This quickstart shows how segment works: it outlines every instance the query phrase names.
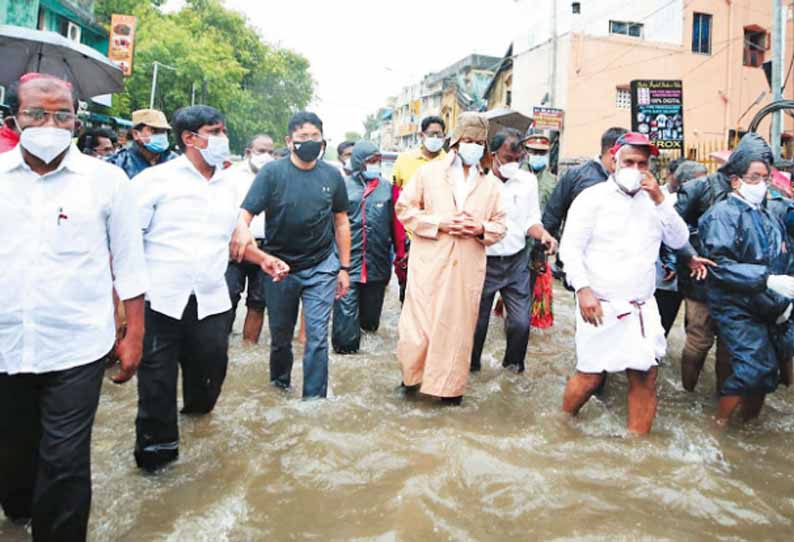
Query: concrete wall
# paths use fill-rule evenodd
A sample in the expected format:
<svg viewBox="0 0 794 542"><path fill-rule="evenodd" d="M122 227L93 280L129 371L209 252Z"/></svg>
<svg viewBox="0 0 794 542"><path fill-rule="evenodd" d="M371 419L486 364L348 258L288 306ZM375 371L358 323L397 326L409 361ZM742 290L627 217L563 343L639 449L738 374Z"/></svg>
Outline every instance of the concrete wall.
<svg viewBox="0 0 794 542"><path fill-rule="evenodd" d="M527 115L531 115L534 106L540 106L547 92L551 97L552 85L555 89L553 103L547 102L545 106L551 106L565 109L567 104L568 72L568 67L570 59L570 35L565 35L558 38L557 51L557 58L556 85L551 84L553 75L551 70L553 51L552 43L548 41L540 45L514 53L512 93L512 108Z"/></svg>

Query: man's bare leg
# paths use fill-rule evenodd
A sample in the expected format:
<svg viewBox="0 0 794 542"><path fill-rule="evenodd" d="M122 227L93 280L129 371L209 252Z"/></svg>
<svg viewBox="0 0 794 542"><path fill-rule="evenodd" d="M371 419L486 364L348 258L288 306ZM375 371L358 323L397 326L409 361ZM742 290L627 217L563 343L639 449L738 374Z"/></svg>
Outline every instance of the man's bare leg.
<svg viewBox="0 0 794 542"><path fill-rule="evenodd" d="M739 396L723 396L719 398L718 409L716 416L716 423L719 428L725 428L730 420L730 418L733 413L742 402L742 398Z"/></svg>
<svg viewBox="0 0 794 542"><path fill-rule="evenodd" d="M573 416L577 415L580 410L602 383L606 373L585 373L577 371L568 381L564 394L562 407L563 411Z"/></svg>
<svg viewBox="0 0 794 542"><path fill-rule="evenodd" d="M759 416L765 401L766 394L756 394L741 398L741 409L743 421L747 422L755 419Z"/></svg>
<svg viewBox="0 0 794 542"><path fill-rule="evenodd" d="M248 308L244 324L243 335L243 341L247 343L254 344L258 343L262 330L264 318L264 310L260 310Z"/></svg>
<svg viewBox="0 0 794 542"><path fill-rule="evenodd" d="M635 434L646 434L650 432L656 414L657 406L656 381L657 369L653 367L647 371L627 370L627 375L629 387L628 394L628 431Z"/></svg>

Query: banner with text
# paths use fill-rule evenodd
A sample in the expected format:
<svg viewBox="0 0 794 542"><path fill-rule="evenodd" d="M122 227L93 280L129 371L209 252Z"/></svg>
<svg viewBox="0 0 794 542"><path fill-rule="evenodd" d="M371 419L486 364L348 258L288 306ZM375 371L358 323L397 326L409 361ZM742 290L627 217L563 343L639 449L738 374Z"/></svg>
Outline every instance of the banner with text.
<svg viewBox="0 0 794 542"><path fill-rule="evenodd" d="M135 16L112 14L108 55L109 59L117 63L125 76L130 76L132 72L134 49L134 43L137 20Z"/></svg>
<svg viewBox="0 0 794 542"><path fill-rule="evenodd" d="M643 133L661 150L684 150L683 97L682 80L633 80L631 84L631 99L632 131Z"/></svg>

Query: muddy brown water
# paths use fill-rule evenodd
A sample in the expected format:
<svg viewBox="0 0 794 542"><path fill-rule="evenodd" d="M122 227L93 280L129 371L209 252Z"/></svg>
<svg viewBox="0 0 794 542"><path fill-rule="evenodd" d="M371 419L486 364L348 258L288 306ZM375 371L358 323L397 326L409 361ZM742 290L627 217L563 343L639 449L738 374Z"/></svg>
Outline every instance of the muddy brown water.
<svg viewBox="0 0 794 542"><path fill-rule="evenodd" d="M574 366L572 297L564 291L555 290L555 327L532 333L525 374L517 375L500 369L504 343L500 320L492 320L481 373L473 377L462 407L442 407L433 401L405 399L395 390L401 381L394 353L399 304L391 288L380 333L365 336L359 356L331 356L331 399L306 403L300 400L301 370L297 363L292 377L298 388L285 393L268 385L266 347L243 348L239 334L233 335L228 376L216 411L203 418L181 418L181 457L175 465L152 477L137 472L132 458L136 387L105 385L93 436L93 504L89 539L94 542L187 541L492 541L533 540L582 541L794 540L794 392L783 388L771 397L759 422L717 434L708 423L715 410L713 359L694 394L684 393L678 381L678 359L683 337L680 321L670 337L670 352L659 378L660 406L653 433L645 439L625 435L625 377L612 377L603 399L593 399L574 422L559 415L563 385ZM24 532L0 519L0 541L19 542L30 539Z"/></svg>

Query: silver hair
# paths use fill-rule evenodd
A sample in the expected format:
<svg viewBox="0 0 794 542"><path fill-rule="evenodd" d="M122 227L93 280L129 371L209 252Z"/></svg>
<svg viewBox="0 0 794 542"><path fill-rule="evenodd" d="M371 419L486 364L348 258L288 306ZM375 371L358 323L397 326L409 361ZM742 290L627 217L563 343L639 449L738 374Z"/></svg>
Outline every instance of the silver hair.
<svg viewBox="0 0 794 542"><path fill-rule="evenodd" d="M674 176L677 181L682 184L690 180L702 177L708 174L708 170L706 166L696 161L690 160L686 160L680 164L674 172Z"/></svg>

